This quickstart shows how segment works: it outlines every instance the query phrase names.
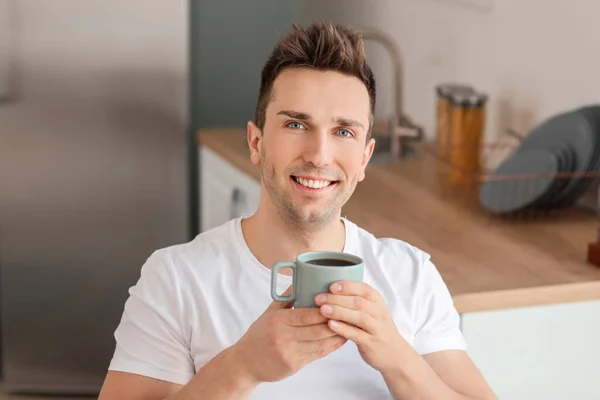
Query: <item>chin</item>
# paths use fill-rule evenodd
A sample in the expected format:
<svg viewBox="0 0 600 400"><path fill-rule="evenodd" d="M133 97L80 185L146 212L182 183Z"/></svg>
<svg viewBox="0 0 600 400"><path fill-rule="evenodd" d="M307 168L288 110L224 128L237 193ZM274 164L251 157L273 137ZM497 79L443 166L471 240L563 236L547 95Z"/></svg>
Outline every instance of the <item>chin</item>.
<svg viewBox="0 0 600 400"><path fill-rule="evenodd" d="M330 222L333 218L335 214L333 211L325 208L314 209L310 210L299 207L295 209L294 216L292 217L296 223L309 226L318 226L325 225Z"/></svg>

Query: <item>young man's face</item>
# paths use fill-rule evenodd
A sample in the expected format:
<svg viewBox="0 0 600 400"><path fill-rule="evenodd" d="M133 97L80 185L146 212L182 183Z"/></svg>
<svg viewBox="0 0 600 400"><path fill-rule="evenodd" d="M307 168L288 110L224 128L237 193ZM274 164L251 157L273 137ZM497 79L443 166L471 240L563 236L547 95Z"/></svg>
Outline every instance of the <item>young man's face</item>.
<svg viewBox="0 0 600 400"><path fill-rule="evenodd" d="M366 87L359 79L332 71L322 71L306 68L295 68L282 71L274 82L271 100L266 111L266 121L262 134L254 124L249 124L249 136L256 138L256 145L252 152L252 161L261 166L263 183L273 203L283 217L298 225L307 227L323 225L338 217L341 209L353 192L358 182L364 179L366 166L372 154L374 143L372 139L366 142L369 125L370 101Z"/></svg>

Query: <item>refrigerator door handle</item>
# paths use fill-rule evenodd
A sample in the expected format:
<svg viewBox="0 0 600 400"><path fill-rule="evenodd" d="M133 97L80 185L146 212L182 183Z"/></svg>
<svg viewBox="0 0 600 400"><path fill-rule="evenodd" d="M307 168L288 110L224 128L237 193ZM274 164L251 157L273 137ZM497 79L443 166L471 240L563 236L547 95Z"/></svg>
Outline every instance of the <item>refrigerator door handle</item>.
<svg viewBox="0 0 600 400"><path fill-rule="evenodd" d="M239 217L243 212L246 202L246 196L244 192L240 189L236 187L232 190L231 195L231 200L230 205L231 203L230 214L230 220Z"/></svg>

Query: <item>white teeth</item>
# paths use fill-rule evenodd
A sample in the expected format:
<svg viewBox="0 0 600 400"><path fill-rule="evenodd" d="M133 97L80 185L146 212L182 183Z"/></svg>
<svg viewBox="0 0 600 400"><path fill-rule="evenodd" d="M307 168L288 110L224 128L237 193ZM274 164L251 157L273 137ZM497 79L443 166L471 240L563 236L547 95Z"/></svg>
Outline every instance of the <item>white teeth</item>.
<svg viewBox="0 0 600 400"><path fill-rule="evenodd" d="M329 186L331 183L331 181L329 181L307 180L299 177L295 177L295 180L299 183L306 187L319 189L322 188Z"/></svg>

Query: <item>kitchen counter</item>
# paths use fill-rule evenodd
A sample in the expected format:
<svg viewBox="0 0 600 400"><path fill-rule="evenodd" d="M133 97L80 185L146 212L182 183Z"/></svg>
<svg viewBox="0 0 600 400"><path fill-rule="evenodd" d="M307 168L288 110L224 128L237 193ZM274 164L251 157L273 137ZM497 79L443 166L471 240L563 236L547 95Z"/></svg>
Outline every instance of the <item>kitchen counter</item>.
<svg viewBox="0 0 600 400"><path fill-rule="evenodd" d="M469 189L458 190L449 188L436 172L438 161L426 151L421 151L417 157L392 164L368 166L365 180L357 186L355 193L343 208L342 214L363 228L380 237L391 237L403 240L429 253L451 292L457 309L463 313L600 299L600 268L586 262L587 245L597 237L598 221L591 213L571 212L545 220L511 220L490 216L479 209L473 194L467 196ZM259 167L250 164L245 129L206 129L198 132L198 142L255 180L260 181Z"/></svg>

